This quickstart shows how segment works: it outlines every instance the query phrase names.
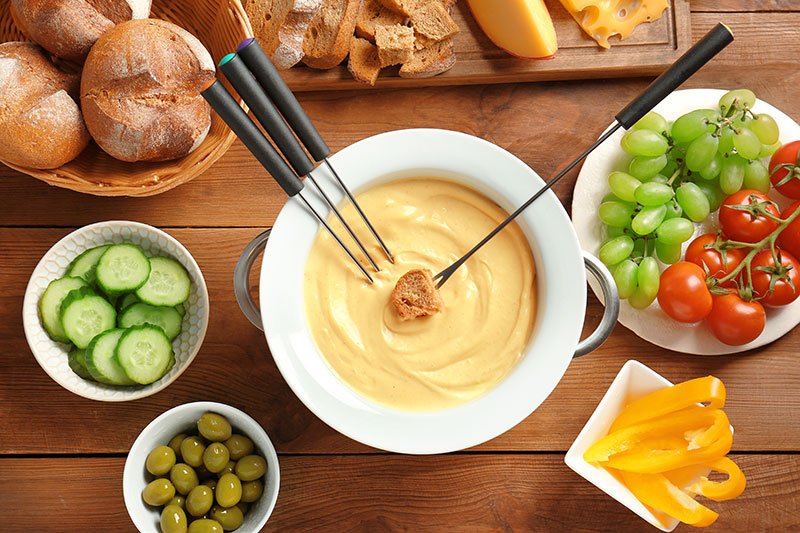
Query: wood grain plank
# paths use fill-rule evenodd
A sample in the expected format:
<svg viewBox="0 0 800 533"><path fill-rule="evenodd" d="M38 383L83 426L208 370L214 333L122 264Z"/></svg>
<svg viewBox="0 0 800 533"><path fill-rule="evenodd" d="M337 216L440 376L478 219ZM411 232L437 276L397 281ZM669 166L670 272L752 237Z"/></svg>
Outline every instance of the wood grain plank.
<svg viewBox="0 0 800 533"><path fill-rule="evenodd" d="M223 401L245 410L263 424L280 451L302 453L366 452L370 449L334 432L301 404L282 378L270 356L262 334L246 321L233 298L232 277L234 264L242 248L259 231L255 229L167 229L192 252L204 272L211 298L210 326L203 348L187 372L166 390L147 399L119 404L109 404L83 399L61 388L37 365L24 338L20 317L27 277L45 250L69 230L63 229L0 229L0 355L0 436L0 454L126 452L140 430L161 412L181 403L200 400ZM712 373L724 380L728 388L727 412L737 430L734 448L741 451L800 451L800 427L794 422L800 418L800 369L796 355L800 350L800 328L768 347L740 356L702 357L674 354L645 342L620 326L608 342L595 353L573 362L558 388L536 412L511 431L477 448L482 451L566 450L592 412L625 360L636 358L675 382ZM603 310L592 298L586 326L587 331L598 322ZM86 431L87 427L104 429L100 431Z"/></svg>
<svg viewBox="0 0 800 533"><path fill-rule="evenodd" d="M796 0L691 0L691 12L755 12L800 11L800 6Z"/></svg>
<svg viewBox="0 0 800 533"><path fill-rule="evenodd" d="M280 457L282 484L277 506L264 531L413 531L418 532L547 531L650 532L653 528L567 468L560 455L509 455L451 456L425 457L394 456ZM4 531L113 531L118 532L135 531L123 504L121 480L124 458L0 459L0 470L3 474L0 503ZM791 531L800 528L800 520L796 512L800 504L800 457L781 455L733 456L748 477L748 488L736 501L707 504L721 514L719 519L707 532Z"/></svg>

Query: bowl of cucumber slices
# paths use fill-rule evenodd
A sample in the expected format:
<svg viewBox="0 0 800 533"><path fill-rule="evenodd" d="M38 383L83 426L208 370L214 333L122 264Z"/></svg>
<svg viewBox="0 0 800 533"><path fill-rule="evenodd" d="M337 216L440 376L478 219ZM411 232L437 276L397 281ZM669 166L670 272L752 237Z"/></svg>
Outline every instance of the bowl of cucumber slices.
<svg viewBox="0 0 800 533"><path fill-rule="evenodd" d="M23 305L23 321L26 338L36 359L48 375L67 390L90 399L102 401L130 401L154 394L169 385L186 369L199 351L208 326L209 302L206 284L198 265L186 248L166 232L142 223L126 221L106 221L86 226L71 233L55 244L44 256L34 270L27 288Z"/></svg>

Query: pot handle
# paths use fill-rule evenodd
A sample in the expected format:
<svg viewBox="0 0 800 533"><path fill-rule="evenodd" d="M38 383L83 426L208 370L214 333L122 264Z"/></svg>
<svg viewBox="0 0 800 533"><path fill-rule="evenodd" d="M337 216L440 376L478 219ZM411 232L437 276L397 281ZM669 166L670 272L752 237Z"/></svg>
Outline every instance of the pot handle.
<svg viewBox="0 0 800 533"><path fill-rule="evenodd" d="M595 331L579 343L575 351L574 358L580 357L593 351L601 345L611 334L616 324L620 309L620 301L616 284L608 268L595 256L584 251L583 255L586 268L600 282L605 309L601 321Z"/></svg>
<svg viewBox="0 0 800 533"><path fill-rule="evenodd" d="M255 260L263 251L266 245L272 229L268 229L259 235L245 247L236 265L234 273L234 289L236 298L241 310L246 317L254 326L263 331L263 325L260 310L253 300L250 291L250 273Z"/></svg>

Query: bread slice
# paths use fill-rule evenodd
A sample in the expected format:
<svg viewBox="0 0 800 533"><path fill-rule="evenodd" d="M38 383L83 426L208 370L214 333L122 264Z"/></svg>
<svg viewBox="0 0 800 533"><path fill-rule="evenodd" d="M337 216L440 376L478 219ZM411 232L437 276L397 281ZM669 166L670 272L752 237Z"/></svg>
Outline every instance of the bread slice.
<svg viewBox="0 0 800 533"><path fill-rule="evenodd" d="M402 320L407 320L424 316L430 316L442 310L443 302L433 280L431 271L427 269L414 269L401 276L391 294L391 302Z"/></svg>
<svg viewBox="0 0 800 533"><path fill-rule="evenodd" d="M380 74L381 66L377 47L366 39L352 37L349 55L348 69L353 77L357 80L368 84L374 86Z"/></svg>
<svg viewBox="0 0 800 533"><path fill-rule="evenodd" d="M459 28L442 3L438 1L433 1L414 9L410 15L411 24L415 32L423 38L422 42L427 44L444 40L454 36L459 32Z"/></svg>
<svg viewBox="0 0 800 533"><path fill-rule="evenodd" d="M310 67L320 69L330 69L340 64L348 54L362 0L324 0L322 7L310 24L305 34L303 44L304 57L303 62Z"/></svg>
<svg viewBox="0 0 800 533"><path fill-rule="evenodd" d="M408 17L386 7L378 0L365 0L359 14L355 29L356 36L374 42L375 40L375 27L379 25L390 26L397 24L405 24Z"/></svg>
<svg viewBox="0 0 800 533"><path fill-rule="evenodd" d="M259 43L268 55L272 56L279 44L279 31L292 8L294 4L294 0L249 0L245 5L245 10L253 28L254 35L259 41Z"/></svg>
<svg viewBox="0 0 800 533"><path fill-rule="evenodd" d="M390 26L377 26L375 29L375 38L381 65L383 67L405 63L409 61L413 58L415 45L414 30L412 28L398 24Z"/></svg>
<svg viewBox="0 0 800 533"><path fill-rule="evenodd" d="M395 12L409 17L411 13L417 6L433 0L378 0L385 7Z"/></svg>
<svg viewBox="0 0 800 533"><path fill-rule="evenodd" d="M412 60L403 64L399 72L400 77L407 78L424 78L436 76L451 69L454 65L456 61L456 57L452 37L429 45L415 51Z"/></svg>
<svg viewBox="0 0 800 533"><path fill-rule="evenodd" d="M303 57L303 41L309 25L321 8L323 0L294 0L294 4L278 33L278 44L272 56L272 60L278 70L286 70L300 62Z"/></svg>

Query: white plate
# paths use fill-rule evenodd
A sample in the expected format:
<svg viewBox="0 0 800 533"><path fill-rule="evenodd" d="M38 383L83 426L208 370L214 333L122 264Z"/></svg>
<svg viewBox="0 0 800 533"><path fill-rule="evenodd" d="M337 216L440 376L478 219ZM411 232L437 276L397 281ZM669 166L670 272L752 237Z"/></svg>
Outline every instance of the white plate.
<svg viewBox="0 0 800 533"><path fill-rule="evenodd" d="M800 298L792 304L781 308L767 308L767 323L764 332L753 342L740 346L728 346L717 340L706 326L682 324L671 319L662 312L657 302L645 310L635 310L626 301L622 302L619 318L620 323L645 340L662 347L679 352L701 355L719 355L741 352L761 347L780 338L800 323ZM596 255L604 237L601 223L597 217L597 209L602 199L610 190L607 183L607 177L612 171L624 168L624 162L629 158L618 145L625 130L620 129L592 153L586 160L581 170L575 187L572 208L572 221L583 249ZM685 113L698 108L713 108L726 91L717 89L689 89L674 92L654 108L670 122ZM780 129L780 142L785 143L800 139L800 126L784 113L767 103L759 100L753 108L755 112L768 113L776 120ZM696 235L717 230L716 216L698 225ZM773 190L769 196L782 207L791 202ZM590 277L589 282L595 294L603 301L599 286Z"/></svg>

